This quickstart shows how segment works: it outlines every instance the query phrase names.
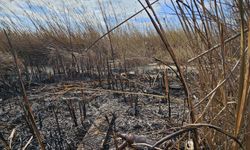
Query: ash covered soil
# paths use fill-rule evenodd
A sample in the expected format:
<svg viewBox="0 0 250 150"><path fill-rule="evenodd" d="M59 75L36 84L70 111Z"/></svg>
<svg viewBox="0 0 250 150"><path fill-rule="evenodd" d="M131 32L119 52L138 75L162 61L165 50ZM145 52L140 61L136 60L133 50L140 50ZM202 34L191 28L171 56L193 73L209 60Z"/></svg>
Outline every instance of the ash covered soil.
<svg viewBox="0 0 250 150"><path fill-rule="evenodd" d="M122 146L125 140L115 135L131 135L144 137L149 143L153 143L165 136L175 131L175 127L181 126L183 122L184 104L185 95L181 86L177 79L171 79L169 84L170 86L170 102L163 98L153 95L164 95L164 89L159 81L152 84L144 83L144 86L135 84L117 85L118 89L108 90L107 84L103 83L102 87L98 86L98 83L93 82L75 81L47 84L34 87L28 91L28 96L36 122L36 124L43 137L46 149L100 149L106 146L106 149L115 149L115 146ZM22 149L32 136L32 134L27 124L22 105L22 97L14 97L0 102L0 120L1 138L9 143L12 139L11 144L12 149ZM40 149L34 137L26 149ZM13 138L9 138L14 128L16 130ZM0 149L4 149L4 144L0 143ZM108 131L112 125L112 132ZM128 93L117 92L122 90ZM120 86L124 86L123 90Z"/></svg>

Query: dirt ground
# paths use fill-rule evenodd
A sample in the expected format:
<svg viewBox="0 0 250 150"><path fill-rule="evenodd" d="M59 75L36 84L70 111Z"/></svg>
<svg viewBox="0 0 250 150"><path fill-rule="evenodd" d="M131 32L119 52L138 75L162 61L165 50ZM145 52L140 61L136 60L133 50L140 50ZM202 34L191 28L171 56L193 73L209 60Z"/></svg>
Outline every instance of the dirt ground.
<svg viewBox="0 0 250 150"><path fill-rule="evenodd" d="M148 82L135 82L145 86L134 84L133 89L124 86L122 93L120 88L113 90L108 89L104 82L101 88L95 82L74 81L46 84L34 87L28 91L28 98L31 104L33 110L37 125L43 137L47 149L100 149L104 148L104 143L106 143L106 149L113 149L117 146L121 146L125 140L115 135L126 135L139 136L145 138L148 143L152 143L175 131L175 128L183 124L183 117L186 113L184 109L184 93L180 83L175 79L170 80L170 102L158 95L165 95L160 82L156 82L150 85ZM16 129L11 145L13 149L18 149L23 147L32 136L25 119L22 107L22 97L14 97L0 102L1 103L0 116L1 137L7 140L13 130ZM27 149L39 149L34 137ZM112 123L112 133L108 132ZM0 149L3 149L4 145L0 145ZM158 90L158 94L153 92ZM168 143L170 148L172 143ZM106 138L110 136L114 138ZM86 116L83 115L86 111Z"/></svg>

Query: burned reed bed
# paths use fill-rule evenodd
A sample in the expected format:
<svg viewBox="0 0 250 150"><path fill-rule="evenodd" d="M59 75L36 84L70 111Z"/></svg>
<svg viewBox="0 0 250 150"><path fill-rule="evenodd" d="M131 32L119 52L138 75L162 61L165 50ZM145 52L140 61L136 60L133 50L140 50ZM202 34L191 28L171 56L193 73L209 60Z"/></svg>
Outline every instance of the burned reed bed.
<svg viewBox="0 0 250 150"><path fill-rule="evenodd" d="M250 130L249 101L250 97L249 78L250 49L249 14L249 0L230 1L222 0L183 0L170 1L158 0L154 1L144 0L135 1L141 8L133 13L129 12L119 13L113 1L96 1L100 15L89 13L83 1L75 1L74 8L69 1L61 1L63 7L60 11L45 0L39 3L48 7L34 7L34 1L27 1L18 6L22 16L10 8L7 2L0 2L0 10L7 12L0 26L0 142L0 149L103 149L183 149L187 150L198 149L250 149ZM132 20L139 19L142 14L147 18L146 24L137 24ZM159 12L159 8L168 8L168 11ZM174 16L173 21L165 15ZM23 16L29 23L23 21Z"/></svg>

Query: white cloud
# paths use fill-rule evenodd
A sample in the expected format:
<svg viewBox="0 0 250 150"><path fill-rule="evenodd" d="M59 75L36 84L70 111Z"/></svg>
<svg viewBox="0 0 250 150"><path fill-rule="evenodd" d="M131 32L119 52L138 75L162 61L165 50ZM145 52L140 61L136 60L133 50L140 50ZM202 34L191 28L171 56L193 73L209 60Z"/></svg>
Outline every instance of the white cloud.
<svg viewBox="0 0 250 150"><path fill-rule="evenodd" d="M58 19L59 23L64 23L66 15L71 21L80 23L85 20L88 20L98 24L104 25L100 8L98 4L98 0L39 0L11 0L13 1L7 0L0 0L0 18L1 22L5 21L9 23L6 19L6 13L14 19L18 19L13 16L12 12L17 16L23 19L23 21L19 21L18 24L24 26L25 23L25 17L26 19L28 14L40 21L48 21L45 16L49 16L50 19ZM142 8L138 1L136 0L99 0L108 16L114 17L113 10L117 16L118 21L121 22L125 18L126 18ZM136 18L147 18L146 13L142 13ZM161 5L154 5L154 7L158 12ZM110 1L112 2L113 8L111 8ZM57 18L53 17L56 16ZM143 1L145 0L140 0Z"/></svg>

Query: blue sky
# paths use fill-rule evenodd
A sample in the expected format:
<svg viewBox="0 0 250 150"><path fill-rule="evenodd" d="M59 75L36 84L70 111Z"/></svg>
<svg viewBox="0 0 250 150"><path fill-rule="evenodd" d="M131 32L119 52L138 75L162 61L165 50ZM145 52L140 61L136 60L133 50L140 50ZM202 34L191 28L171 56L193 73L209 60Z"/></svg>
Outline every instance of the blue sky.
<svg viewBox="0 0 250 150"><path fill-rule="evenodd" d="M104 26L100 8L98 4L98 0L34 0L0 0L0 27L8 26L21 28L26 29L30 29L34 28L31 22L28 18L29 15L37 21L41 23L45 23L50 19L57 19L57 22L65 26L65 20L70 20L72 26L76 23L81 24L84 20L90 21L98 25ZM111 27L116 24L116 20L114 16L113 11L116 13L117 18L119 23L126 18L142 8L137 0L99 0L103 6L105 11L108 15L108 19L111 23ZM176 17L168 14L172 11L165 4L171 5L170 4L169 0L160 0L159 3L155 4L154 7L158 15L161 19L166 17L169 22L176 22ZM146 26L150 26L150 22L146 13L144 12L139 15L130 22L134 24L137 28L142 29ZM59 17L59 18L52 17L53 15ZM111 8L110 1L113 3ZM151 3L154 0L150 0ZM140 0L143 2L145 0Z"/></svg>

